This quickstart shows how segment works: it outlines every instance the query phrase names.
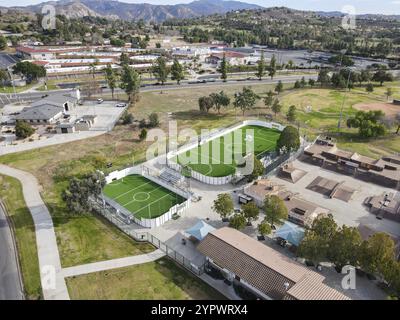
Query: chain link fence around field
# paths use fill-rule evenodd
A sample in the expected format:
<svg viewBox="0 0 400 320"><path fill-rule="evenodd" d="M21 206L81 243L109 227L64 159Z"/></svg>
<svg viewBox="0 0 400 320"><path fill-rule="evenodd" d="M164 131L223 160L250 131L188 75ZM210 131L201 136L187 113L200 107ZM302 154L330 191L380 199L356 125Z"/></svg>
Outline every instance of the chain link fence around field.
<svg viewBox="0 0 400 320"><path fill-rule="evenodd" d="M131 224L127 224L116 212L109 209L103 206L103 200L98 198L99 199L89 199L92 203L93 211L98 214L99 214L109 221L129 236L133 238L134 240L142 242L148 242L150 243L163 252L170 258L175 261L189 271L198 276L204 273L204 265L198 266L191 262L191 261L175 250L167 245L156 237L144 229L137 229L136 230L137 226Z"/></svg>

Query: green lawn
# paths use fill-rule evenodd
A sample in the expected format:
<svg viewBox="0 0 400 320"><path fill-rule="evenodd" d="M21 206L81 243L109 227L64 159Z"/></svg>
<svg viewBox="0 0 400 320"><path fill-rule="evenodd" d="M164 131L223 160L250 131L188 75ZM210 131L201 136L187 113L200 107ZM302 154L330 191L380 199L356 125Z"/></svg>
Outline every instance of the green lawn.
<svg viewBox="0 0 400 320"><path fill-rule="evenodd" d="M226 298L216 291L201 280L178 266L168 258L163 258L154 262L123 268L89 274L66 279L69 292L71 299L80 300L178 300L187 300L191 299L200 300L215 300L224 299Z"/></svg>
<svg viewBox="0 0 400 320"><path fill-rule="evenodd" d="M246 146L248 146L254 142L254 153L257 157L266 152L275 150L276 143L280 135L280 131L258 126L245 126L221 137L210 141L198 147L188 151L178 156L178 162L191 168L191 169L207 176L216 177L221 177L230 175L235 173L238 164L235 160L235 155L246 155L249 149L246 150ZM234 137L240 133L240 141L236 142Z"/></svg>
<svg viewBox="0 0 400 320"><path fill-rule="evenodd" d="M138 218L155 218L167 212L172 207L185 201L184 198L153 182L139 175L130 175L115 181L105 186L103 191L105 195L115 201Z"/></svg>
<svg viewBox="0 0 400 320"><path fill-rule="evenodd" d="M32 217L29 210L26 206L24 199L23 201L22 187L18 180L7 176L0 176L0 197L4 203L13 225L16 237L17 246L25 292L27 299L37 299L41 298L42 294L40 279L40 275L35 234L35 229Z"/></svg>

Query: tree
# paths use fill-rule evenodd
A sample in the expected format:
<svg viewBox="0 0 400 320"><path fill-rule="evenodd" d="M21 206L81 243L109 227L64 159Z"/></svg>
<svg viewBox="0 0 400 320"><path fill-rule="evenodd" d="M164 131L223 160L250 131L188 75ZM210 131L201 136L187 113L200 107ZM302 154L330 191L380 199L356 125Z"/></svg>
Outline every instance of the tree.
<svg viewBox="0 0 400 320"><path fill-rule="evenodd" d="M249 110L255 107L255 105L259 97L252 89L248 87L244 87L242 91L242 92L235 93L235 99L233 104L235 108L237 108L241 110L244 116L246 110Z"/></svg>
<svg viewBox="0 0 400 320"><path fill-rule="evenodd" d="M258 80L262 80L262 78L265 74L265 62L264 53L262 50L261 55L261 56L257 63L257 71L255 75L260 79Z"/></svg>
<svg viewBox="0 0 400 320"><path fill-rule="evenodd" d="M246 225L246 219L243 215L238 213L233 215L230 220L229 226L232 228L239 230L243 229Z"/></svg>
<svg viewBox="0 0 400 320"><path fill-rule="evenodd" d="M98 60L96 58L95 62L89 64L89 72L92 76L93 79L95 79L95 75L96 75L97 68L96 68L98 64Z"/></svg>
<svg viewBox="0 0 400 320"><path fill-rule="evenodd" d="M363 270L371 274L377 274L382 277L387 271L385 266L391 262L395 256L395 245L391 237L385 233L379 232L373 235L367 240L362 243L360 250L360 264Z"/></svg>
<svg viewBox="0 0 400 320"><path fill-rule="evenodd" d="M265 169L261 161L254 155L253 156L254 161L253 164L253 170L250 176L250 179L253 180L264 174L265 170Z"/></svg>
<svg viewBox="0 0 400 320"><path fill-rule="evenodd" d="M282 199L275 195L265 196L264 202L263 204L266 217L266 219L273 227L275 222L277 222L282 219L287 219L288 215L288 210L284 203Z"/></svg>
<svg viewBox="0 0 400 320"><path fill-rule="evenodd" d="M395 117L395 119L397 126L396 133L397 135L400 131L400 113L397 113Z"/></svg>
<svg viewBox="0 0 400 320"><path fill-rule="evenodd" d="M320 83L321 87L325 87L329 85L330 81L331 81L327 70L325 69L321 69L319 72L317 82Z"/></svg>
<svg viewBox="0 0 400 320"><path fill-rule="evenodd" d="M220 113L221 106L222 107L228 107L230 104L230 98L223 92L225 91L221 91L218 93L213 93L209 96L212 98L215 109Z"/></svg>
<svg viewBox="0 0 400 320"><path fill-rule="evenodd" d="M88 200L92 196L96 196L100 194L106 183L104 177L101 173L96 172L82 179L79 179L75 177L70 180L69 185L66 190L63 191L62 195L62 199L65 201L68 208L71 212L78 213L84 213L92 210L91 201Z"/></svg>
<svg viewBox="0 0 400 320"><path fill-rule="evenodd" d="M7 49L7 40L4 36L0 36L0 50L4 50Z"/></svg>
<svg viewBox="0 0 400 320"><path fill-rule="evenodd" d="M289 107L288 111L286 117L287 115L287 120L290 122L294 122L296 119L297 115L296 106L293 105Z"/></svg>
<svg viewBox="0 0 400 320"><path fill-rule="evenodd" d="M35 129L29 124L27 122L18 120L16 123L15 130L16 137L20 139L24 139L30 137L35 131Z"/></svg>
<svg viewBox="0 0 400 320"><path fill-rule="evenodd" d="M283 85L282 81L278 81L278 82L275 88L275 92L277 92L278 96L283 90Z"/></svg>
<svg viewBox="0 0 400 320"><path fill-rule="evenodd" d="M332 240L336 234L338 227L331 214L326 215L328 216L319 215L313 222L311 228L306 229L305 235L302 241L299 246L297 251L300 256L317 264L321 262L329 260L330 246Z"/></svg>
<svg viewBox="0 0 400 320"><path fill-rule="evenodd" d="M171 68L171 76L172 80L176 80L178 85L179 83L180 85L180 81L184 79L184 74L182 65L179 62L177 58L175 58L173 64Z"/></svg>
<svg viewBox="0 0 400 320"><path fill-rule="evenodd" d="M217 71L221 73L221 78L225 83L227 80L228 75L229 67L228 63L226 59L225 52L223 55L222 61L221 61L219 69Z"/></svg>
<svg viewBox="0 0 400 320"><path fill-rule="evenodd" d="M359 79L362 82L369 82L372 78L370 73L369 70L365 69L361 71Z"/></svg>
<svg viewBox="0 0 400 320"><path fill-rule="evenodd" d="M166 64L166 61L164 57L160 56L156 61L152 68L152 71L153 73L156 77L159 82L161 82L162 85L164 85L168 78L168 75L170 71Z"/></svg>
<svg viewBox="0 0 400 320"><path fill-rule="evenodd" d="M125 65L129 65L130 63L130 59L128 55L123 52L122 52L120 56L120 65L124 67Z"/></svg>
<svg viewBox="0 0 400 320"><path fill-rule="evenodd" d="M279 99L275 99L272 105L271 110L274 112L275 116L276 117L278 113L280 113L282 109L282 105L280 103Z"/></svg>
<svg viewBox="0 0 400 320"><path fill-rule="evenodd" d="M132 114L130 113L126 110L122 116L121 119L121 123L124 125L132 124L134 119Z"/></svg>
<svg viewBox="0 0 400 320"><path fill-rule="evenodd" d="M251 225L251 222L257 220L259 216L259 209L255 203L253 202L249 202L249 203L242 205L242 212L244 217L246 218L248 226L249 225Z"/></svg>
<svg viewBox="0 0 400 320"><path fill-rule="evenodd" d="M264 219L258 226L258 231L262 237L263 236L270 234L272 231L272 229L270 225Z"/></svg>
<svg viewBox="0 0 400 320"><path fill-rule="evenodd" d="M214 103L213 99L209 96L202 96L204 97L200 97L198 101L200 111L207 113L208 113L211 108L213 108L214 104Z"/></svg>
<svg viewBox="0 0 400 320"><path fill-rule="evenodd" d="M331 262L333 262L339 270L346 265L358 266L358 255L362 241L361 236L357 228L347 226L343 225L333 236L330 243L328 256L329 256Z"/></svg>
<svg viewBox="0 0 400 320"><path fill-rule="evenodd" d="M380 83L381 86L383 86L383 83L386 82L392 82L394 79L393 75L391 73L387 72L384 70L379 70L373 75L372 80Z"/></svg>
<svg viewBox="0 0 400 320"><path fill-rule="evenodd" d="M264 101L264 105L268 108L271 108L272 105L274 100L274 95L272 91L270 89L267 94L263 101Z"/></svg>
<svg viewBox="0 0 400 320"><path fill-rule="evenodd" d="M314 87L315 85L315 80L313 79L309 79L308 83L310 87Z"/></svg>
<svg viewBox="0 0 400 320"><path fill-rule="evenodd" d="M146 139L147 137L147 133L148 133L146 128L143 128L140 133L139 135L139 139L142 141Z"/></svg>
<svg viewBox="0 0 400 320"><path fill-rule="evenodd" d="M333 56L328 59L329 63L334 64L340 64L340 66L344 66L349 67L353 66L355 64L352 58L348 56L341 54L339 55Z"/></svg>
<svg viewBox="0 0 400 320"><path fill-rule="evenodd" d="M393 94L393 89L391 88L387 88L386 92L387 100L391 99L390 98Z"/></svg>
<svg viewBox="0 0 400 320"><path fill-rule="evenodd" d="M115 89L117 86L117 76L110 64L108 64L105 70L105 78L107 82L107 84L111 91L112 95L112 99L114 99L114 93Z"/></svg>
<svg viewBox="0 0 400 320"><path fill-rule="evenodd" d="M300 89L301 88L301 84L299 80L296 80L295 84L294 85L294 89Z"/></svg>
<svg viewBox="0 0 400 320"><path fill-rule="evenodd" d="M369 112L359 111L357 112L354 117L347 119L347 126L350 128L359 128L359 136L363 138L370 138L374 137L374 138L382 136L386 134L386 129L385 125L381 122L385 114L380 110L373 111L367 111Z"/></svg>
<svg viewBox="0 0 400 320"><path fill-rule="evenodd" d="M374 91L374 85L372 83L368 83L366 87L366 92L370 93Z"/></svg>
<svg viewBox="0 0 400 320"><path fill-rule="evenodd" d="M269 75L271 77L271 81L272 80L276 73L276 58L274 54L273 54L271 59L268 71Z"/></svg>
<svg viewBox="0 0 400 320"><path fill-rule="evenodd" d="M4 83L8 80L9 80L10 76L7 70L5 69L0 69L0 83L1 81L4 87Z"/></svg>
<svg viewBox="0 0 400 320"><path fill-rule="evenodd" d="M25 77L28 82L36 81L38 79L46 76L46 70L43 66L39 66L28 61L21 61L23 62L18 62L13 68L13 72L16 74L20 74L24 77Z"/></svg>
<svg viewBox="0 0 400 320"><path fill-rule="evenodd" d="M303 89L306 85L306 81L304 75L301 79L300 84Z"/></svg>
<svg viewBox="0 0 400 320"><path fill-rule="evenodd" d="M228 218L232 213L234 210L234 204L231 196L227 193L222 193L224 194L218 194L217 198L214 202L212 208L213 211L220 215L222 219Z"/></svg>
<svg viewBox="0 0 400 320"><path fill-rule="evenodd" d="M154 128L158 126L159 126L159 118L157 113L151 113L149 116L149 126L150 128Z"/></svg>
<svg viewBox="0 0 400 320"><path fill-rule="evenodd" d="M276 149L279 152L283 151L281 150L285 150L288 152L297 151L300 147L300 138L298 130L295 127L291 126L286 126L282 132L277 142Z"/></svg>
<svg viewBox="0 0 400 320"><path fill-rule="evenodd" d="M138 73L132 68L127 65L124 65L122 73L120 86L125 92L128 96L128 101L132 103L133 103L137 102L139 98L140 88L140 77Z"/></svg>

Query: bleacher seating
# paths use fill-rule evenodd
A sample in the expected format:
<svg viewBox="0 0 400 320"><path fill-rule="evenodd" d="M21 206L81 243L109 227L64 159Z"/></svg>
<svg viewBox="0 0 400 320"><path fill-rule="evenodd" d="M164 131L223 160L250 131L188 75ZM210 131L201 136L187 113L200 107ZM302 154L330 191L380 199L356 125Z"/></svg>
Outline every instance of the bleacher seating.
<svg viewBox="0 0 400 320"><path fill-rule="evenodd" d="M174 185L178 185L182 182L183 178L180 174L175 171L168 168L164 168L166 169L162 170L159 176L160 179L165 181L170 184Z"/></svg>

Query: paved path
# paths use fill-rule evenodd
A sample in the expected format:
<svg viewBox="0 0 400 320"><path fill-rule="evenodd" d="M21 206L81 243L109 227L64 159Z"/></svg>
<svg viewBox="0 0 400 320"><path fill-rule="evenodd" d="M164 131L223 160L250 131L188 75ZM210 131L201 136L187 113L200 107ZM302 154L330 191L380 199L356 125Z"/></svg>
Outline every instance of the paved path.
<svg viewBox="0 0 400 320"><path fill-rule="evenodd" d="M0 164L0 174L11 176L17 179L21 182L23 189L23 193L26 204L30 211L35 225L36 239L38 251L39 265L41 272L41 279L43 295L45 300L62 300L69 299L68 292L62 272L58 248L52 220L50 214L41 197L39 191L39 186L36 178L29 173ZM53 285L54 281L50 280L55 271L55 284Z"/></svg>
<svg viewBox="0 0 400 320"><path fill-rule="evenodd" d="M166 255L165 253L158 249L150 253L146 254L116 259L98 262L66 268L62 269L62 273L64 277L68 277L86 274L96 272L124 267L141 264L151 262L159 259Z"/></svg>
<svg viewBox="0 0 400 320"><path fill-rule="evenodd" d="M17 258L17 254L15 245L13 239L10 226L6 217L6 215L0 203L0 300L20 300L24 299L24 295L22 289Z"/></svg>
<svg viewBox="0 0 400 320"><path fill-rule="evenodd" d="M46 147L54 145L67 143L80 140L91 138L101 135L106 133L108 131L84 131L80 132L66 134L61 134L55 135L50 138L29 142L20 143L15 145L5 145L7 146L1 145L0 148L0 156L3 155L8 154L30 150L40 148Z"/></svg>

